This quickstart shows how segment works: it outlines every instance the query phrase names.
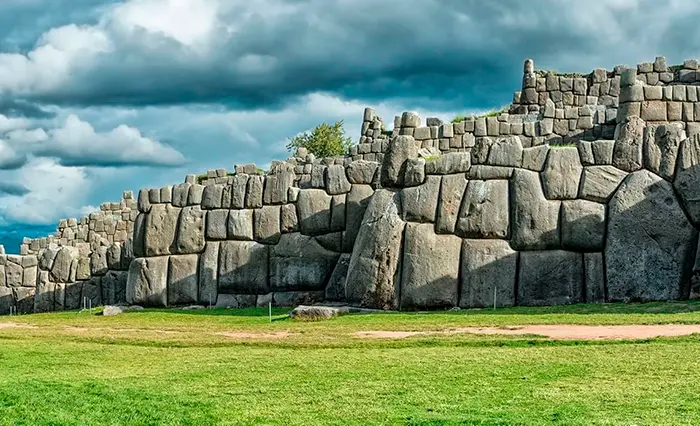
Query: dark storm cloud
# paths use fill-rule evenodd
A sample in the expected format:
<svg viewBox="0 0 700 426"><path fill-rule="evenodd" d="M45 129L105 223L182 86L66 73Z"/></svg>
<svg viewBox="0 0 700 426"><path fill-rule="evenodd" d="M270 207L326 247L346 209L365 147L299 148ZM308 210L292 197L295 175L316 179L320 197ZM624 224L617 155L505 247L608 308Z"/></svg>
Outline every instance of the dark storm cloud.
<svg viewBox="0 0 700 426"><path fill-rule="evenodd" d="M9 117L22 117L36 119L45 119L54 117L55 113L46 110L35 103L14 99L0 97L0 114Z"/></svg>
<svg viewBox="0 0 700 426"><path fill-rule="evenodd" d="M6 195L21 196L26 194L29 192L27 188L19 184L14 183L10 182L0 182L0 195Z"/></svg>
<svg viewBox="0 0 700 426"><path fill-rule="evenodd" d="M221 22L235 22L236 34L217 33L208 56L194 56L179 43L162 35L144 32L126 37L115 32L112 36L117 50L101 57L94 66L76 73L69 84L33 95L37 101L67 105L125 105L134 106L197 103L221 103L236 109L281 107L299 95L319 91L369 101L398 99L405 103L436 107L478 108L493 104L495 98L507 103L518 88L524 59L533 57L539 67L554 67L562 71L589 71L598 66L612 68L614 64L654 59L647 52L658 47L658 53L677 58L697 52L700 45L700 32L696 24L700 15L700 7L685 3L684 14L657 18L665 22L656 32L647 24L661 6L657 0L620 0L583 5L579 2L546 0L526 1L434 0L430 1L336 2L310 1L287 1L301 7L274 21L259 13L241 19L236 8L220 17ZM253 70L238 66L236 61L245 61L247 57L265 64ZM679 40L672 45L663 40Z"/></svg>

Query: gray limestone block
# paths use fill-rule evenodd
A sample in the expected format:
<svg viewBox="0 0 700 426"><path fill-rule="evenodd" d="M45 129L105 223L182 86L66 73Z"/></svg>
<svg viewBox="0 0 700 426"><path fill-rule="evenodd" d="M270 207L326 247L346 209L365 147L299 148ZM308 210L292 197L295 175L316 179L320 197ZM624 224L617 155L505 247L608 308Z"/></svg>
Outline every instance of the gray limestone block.
<svg viewBox="0 0 700 426"><path fill-rule="evenodd" d="M295 175L293 171L285 169L277 173L267 175L265 181L263 199L263 203L267 205L276 204L286 204L288 201L288 189L293 186Z"/></svg>
<svg viewBox="0 0 700 426"><path fill-rule="evenodd" d="M331 209L330 230L333 232L340 232L345 230L346 212L346 193L341 195L333 195L331 203Z"/></svg>
<svg viewBox="0 0 700 426"><path fill-rule="evenodd" d="M346 287L346 300L350 303L365 307L380 309L396 309L398 305L401 249L405 224L400 215L400 199L397 193L384 189L379 189L373 195L365 212L355 243L348 269Z"/></svg>
<svg viewBox="0 0 700 426"><path fill-rule="evenodd" d="M126 304L126 289L128 278L128 271L109 271L106 275L101 278L102 303L112 305ZM66 305L68 305L68 286L66 289Z"/></svg>
<svg viewBox="0 0 700 426"><path fill-rule="evenodd" d="M114 243L108 246L106 255L107 261L107 265L108 269L113 270L120 270L122 265L122 258L121 260L122 252L122 245L118 243Z"/></svg>
<svg viewBox="0 0 700 426"><path fill-rule="evenodd" d="M615 141L611 140L599 140L591 142L591 147L594 159L594 164L599 165L608 165L612 164L613 152Z"/></svg>
<svg viewBox="0 0 700 426"><path fill-rule="evenodd" d="M275 244L278 242L281 235L280 220L280 206L263 206L263 208L254 210L254 237L255 241L265 244Z"/></svg>
<svg viewBox="0 0 700 426"><path fill-rule="evenodd" d="M196 254L189 254L185 255L174 255L169 257L167 291L168 306L184 305L197 303L198 299L198 287L199 283L198 270L199 256Z"/></svg>
<svg viewBox="0 0 700 426"><path fill-rule="evenodd" d="M359 161L354 161L349 164L345 170L349 184L370 184L374 181L380 163L361 160Z"/></svg>
<svg viewBox="0 0 700 426"><path fill-rule="evenodd" d="M320 235L330 232L331 206L332 197L323 190L317 189L305 189L300 191L297 206L300 225L301 233L305 235Z"/></svg>
<svg viewBox="0 0 700 426"><path fill-rule="evenodd" d="M145 223L144 242L145 252L146 256L155 256L171 254L175 251L175 240L179 217L182 209L168 204L160 204L158 205L153 205L151 211L146 217Z"/></svg>
<svg viewBox="0 0 700 426"><path fill-rule="evenodd" d="M172 186L166 186L161 188L160 189L160 202L163 203L171 203L172 201Z"/></svg>
<svg viewBox="0 0 700 426"><path fill-rule="evenodd" d="M243 210L231 210L228 215L227 232L229 239L251 241L254 239L254 210L248 209Z"/></svg>
<svg viewBox="0 0 700 426"><path fill-rule="evenodd" d="M245 200L245 207L250 209L255 208L261 208L263 204L263 198L264 176L256 175L249 177L247 184ZM234 184L234 197L236 193L235 191L236 187ZM232 196L232 207L234 202L234 198Z"/></svg>
<svg viewBox="0 0 700 426"><path fill-rule="evenodd" d="M425 173L428 175L441 175L461 173L467 172L471 166L471 157L469 152L451 152L438 156L437 158L427 161L425 167Z"/></svg>
<svg viewBox="0 0 700 426"><path fill-rule="evenodd" d="M82 298L81 300L83 283L81 280L77 282L69 283L65 284L64 308L67 310L76 310L82 308Z"/></svg>
<svg viewBox="0 0 700 426"><path fill-rule="evenodd" d="M682 142L677 161L677 170L675 180L673 184L681 199L684 208L688 215L696 226L700 225L700 166L700 134L696 134Z"/></svg>
<svg viewBox="0 0 700 426"><path fill-rule="evenodd" d="M175 247L175 253L180 254L188 254L199 253L204 249L205 241L205 212L198 205L183 208L179 216L176 242Z"/></svg>
<svg viewBox="0 0 700 426"><path fill-rule="evenodd" d="M634 301L674 300L683 296L691 268L697 239L697 231L689 222L675 195L671 184L648 171L643 170L631 174L626 178L608 204L608 218L605 254L605 261L607 273L607 285L609 301Z"/></svg>
<svg viewBox="0 0 700 426"><path fill-rule="evenodd" d="M222 204L224 185L209 185L204 188L202 198L202 202L201 204L203 209L218 209L222 208ZM227 209L230 206L226 206Z"/></svg>
<svg viewBox="0 0 700 426"><path fill-rule="evenodd" d="M460 261L461 239L453 235L436 235L431 224L408 224L406 228L402 266L401 296L400 303L401 309L420 309L454 307L458 301L458 288Z"/></svg>
<svg viewBox="0 0 700 426"><path fill-rule="evenodd" d="M12 262L7 262L4 268L5 272L5 285L8 287L22 287L24 280L24 270L20 264Z"/></svg>
<svg viewBox="0 0 700 426"><path fill-rule="evenodd" d="M49 272L40 270L33 300L34 302L33 311L34 313L50 312L55 310L56 284L49 280ZM61 301L61 306L63 305L63 301Z"/></svg>
<svg viewBox="0 0 700 426"><path fill-rule="evenodd" d="M322 189L326 189L325 177L326 179L326 170L327 166L319 164L314 164L312 168L311 177L311 182L310 184L312 188Z"/></svg>
<svg viewBox="0 0 700 426"><path fill-rule="evenodd" d="M332 252L338 253L342 252L342 236L343 232L342 231L338 232L333 232L321 235L315 236L314 239L319 243L321 247Z"/></svg>
<svg viewBox="0 0 700 426"><path fill-rule="evenodd" d="M425 182L425 166L426 162L424 158L408 159L405 167L404 184L407 187L411 187L421 185Z"/></svg>
<svg viewBox="0 0 700 426"><path fill-rule="evenodd" d="M325 291L325 299L329 301L334 301L338 302L345 301L345 286L347 273L351 257L350 252L341 254L329 279Z"/></svg>
<svg viewBox="0 0 700 426"><path fill-rule="evenodd" d="M326 249L322 246L312 237L298 233L283 234L278 244L270 247L270 286L273 291L320 291L324 290L338 260L340 254Z"/></svg>
<svg viewBox="0 0 700 426"><path fill-rule="evenodd" d="M143 213L139 213L134 222L133 233L133 249L135 257L145 257L145 230L146 222L148 214Z"/></svg>
<svg viewBox="0 0 700 426"><path fill-rule="evenodd" d="M461 293L458 305L463 308L505 307L515 305L515 298L516 278L518 259L518 253L511 248L507 241L499 240L464 239L462 243L461 272L460 276L461 286Z"/></svg>
<svg viewBox="0 0 700 426"><path fill-rule="evenodd" d="M511 195L510 203L511 215L510 219L511 233L511 246L517 250L539 250L556 248L560 246L559 218L560 202L547 200L544 196L538 173L521 169L515 169L511 183Z"/></svg>
<svg viewBox="0 0 700 426"><path fill-rule="evenodd" d="M367 207L375 190L370 185L353 185L351 191L347 194L345 207L346 213L346 230L343 236L343 252L347 253L351 253L362 222Z"/></svg>
<svg viewBox="0 0 700 426"><path fill-rule="evenodd" d="M23 287L18 288L13 288L12 290L16 309L18 313L22 314L29 313L33 313L34 310L36 287L31 288Z"/></svg>
<svg viewBox="0 0 700 426"><path fill-rule="evenodd" d="M489 152L486 163L490 165L500 166L521 167L522 163L523 146L519 137L517 135L508 137L496 139L491 146Z"/></svg>
<svg viewBox="0 0 700 426"><path fill-rule="evenodd" d="M522 163L522 167L526 169L539 172L543 170L549 149L549 145L542 145L523 149Z"/></svg>
<svg viewBox="0 0 700 426"><path fill-rule="evenodd" d="M421 123L421 119L417 112L410 111L402 112L401 121L401 127L405 127L414 128L420 127Z"/></svg>
<svg viewBox="0 0 700 426"><path fill-rule="evenodd" d="M528 251L520 253L519 271L518 278L518 304L525 306L536 306L559 305L581 303L584 299L584 278L583 257L581 253L558 250L550 251Z"/></svg>
<svg viewBox="0 0 700 426"><path fill-rule="evenodd" d="M52 266L50 276L53 282L64 283L70 282L72 261L78 257L78 252L74 247L64 246L59 250L53 263L53 268Z"/></svg>
<svg viewBox="0 0 700 426"><path fill-rule="evenodd" d="M326 191L331 195L335 195L344 194L350 191L351 185L347 178L344 165L330 165L326 171Z"/></svg>
<svg viewBox="0 0 700 426"><path fill-rule="evenodd" d="M586 292L585 299L586 303L602 303L606 302L605 291L604 262L604 258L602 253L596 252L598 253L584 253L584 263L585 285Z"/></svg>
<svg viewBox="0 0 700 426"><path fill-rule="evenodd" d="M592 149L592 143L589 141L578 141L577 147L579 152L580 160L583 165L591 165L595 164L595 161Z"/></svg>
<svg viewBox="0 0 700 426"><path fill-rule="evenodd" d="M168 256L158 256L160 257L140 258L135 259L130 265L127 279L126 294L126 302L129 304L135 304L143 306L164 307L168 306L167 293L167 284Z"/></svg>
<svg viewBox="0 0 700 426"><path fill-rule="evenodd" d="M645 101L641 103L641 111L640 116L642 120L649 121L665 121L668 119L667 110L667 102L663 101Z"/></svg>
<svg viewBox="0 0 700 426"><path fill-rule="evenodd" d="M150 203L153 204L157 204L161 202L160 199L160 189L158 188L150 188L148 191L148 198Z"/></svg>
<svg viewBox="0 0 700 426"><path fill-rule="evenodd" d="M414 138L410 136L398 136L391 139L389 149L385 154L383 163L381 169L381 183L383 187L403 186L403 179L405 172L405 164L408 159L418 158L418 150Z"/></svg>
<svg viewBox="0 0 700 426"><path fill-rule="evenodd" d="M581 200L562 201L561 214L561 238L563 248L567 250L580 251L599 251L603 249L605 236L605 205L591 201Z"/></svg>
<svg viewBox="0 0 700 426"><path fill-rule="evenodd" d="M215 210L210 210L207 212L206 225L206 240L223 240L227 238L227 225L229 214L229 210L225 209L219 209Z"/></svg>
<svg viewBox="0 0 700 426"><path fill-rule="evenodd" d="M486 165L473 165L466 174L466 178L469 180L494 180L511 179L514 169L513 167L492 166Z"/></svg>
<svg viewBox="0 0 700 426"><path fill-rule="evenodd" d="M92 252L90 256L90 265L91 275L103 275L109 270L107 257L108 250L108 246L101 246Z"/></svg>
<svg viewBox="0 0 700 426"><path fill-rule="evenodd" d="M218 277L218 288L220 293L247 294L264 294L269 292L269 258L270 246L250 241L222 241L220 245Z"/></svg>
<svg viewBox="0 0 700 426"><path fill-rule="evenodd" d="M467 180L463 174L452 174L443 176L440 186L440 195L437 207L437 218L435 231L440 234L454 234L461 204L467 184Z"/></svg>
<svg viewBox="0 0 700 426"><path fill-rule="evenodd" d="M231 185L226 187L230 193L228 197L224 194L222 198L222 208L242 209L247 207L246 200L246 195L248 191L248 183L250 178L249 175L243 174L233 176L233 180ZM255 177L260 186L262 189L262 182L260 181L261 177ZM252 192L256 192L256 196L259 195L255 190L255 188L251 188ZM261 198L257 198L256 202L260 201L261 206ZM254 183L253 186L257 186ZM224 202L228 200L228 203ZM260 207L256 205L255 207Z"/></svg>
<svg viewBox="0 0 700 426"><path fill-rule="evenodd" d="M203 192L205 187L204 185L194 184L189 187L187 198L187 206L200 205L202 201Z"/></svg>
<svg viewBox="0 0 700 426"><path fill-rule="evenodd" d="M643 162L646 169L656 174L669 181L673 181L676 167L676 162L681 142L685 137L682 127L674 125L649 125L644 129L643 148Z"/></svg>
<svg viewBox="0 0 700 426"><path fill-rule="evenodd" d="M137 207L140 212L147 213L150 211L151 205L149 194L149 189L140 189L138 196Z"/></svg>
<svg viewBox="0 0 700 426"><path fill-rule="evenodd" d="M282 292L275 292L273 295L273 306L280 307L296 307L304 305L305 306L316 304L323 301L325 296L325 291L306 291L298 292L292 291L290 292L284 291Z"/></svg>
<svg viewBox="0 0 700 426"><path fill-rule="evenodd" d="M609 166L593 166L585 167L583 172L579 197L583 199L603 203L607 202L617 188L627 175L624 171L608 165Z"/></svg>
<svg viewBox="0 0 700 426"><path fill-rule="evenodd" d="M36 281L38 273L38 266L29 266L24 268L22 275L22 287L36 287Z"/></svg>
<svg viewBox="0 0 700 426"><path fill-rule="evenodd" d="M422 222L435 222L438 203L438 197L440 193L440 184L441 180L440 176L428 176L425 183L422 185L401 189L401 198L403 210L403 220L407 221Z"/></svg>
<svg viewBox="0 0 700 426"><path fill-rule="evenodd" d="M11 312L10 309L15 305L14 300L13 290L11 288L0 286L0 314L5 315Z"/></svg>
<svg viewBox="0 0 700 426"><path fill-rule="evenodd" d="M544 168L541 174L543 187L546 198L551 199L574 199L577 197L581 174L583 169L577 148L572 147L550 148Z"/></svg>
<svg viewBox="0 0 700 426"><path fill-rule="evenodd" d="M485 164L487 160L489 155L490 149L494 142L494 139L487 137L480 137L475 140L475 144L470 153L473 164Z"/></svg>
<svg viewBox="0 0 700 426"><path fill-rule="evenodd" d="M217 305L218 281L218 263L220 244L219 242L212 242L210 241L206 243L204 252L199 255L198 274L198 302L206 306Z"/></svg>
<svg viewBox="0 0 700 426"><path fill-rule="evenodd" d="M293 204L285 204L281 206L280 215L280 229L282 233L299 232L299 223L297 213L297 207Z"/></svg>
<svg viewBox="0 0 700 426"><path fill-rule="evenodd" d="M456 227L456 235L467 238L479 238L506 239L509 235L509 182L505 180L490 180L486 181L470 180L467 186Z"/></svg>

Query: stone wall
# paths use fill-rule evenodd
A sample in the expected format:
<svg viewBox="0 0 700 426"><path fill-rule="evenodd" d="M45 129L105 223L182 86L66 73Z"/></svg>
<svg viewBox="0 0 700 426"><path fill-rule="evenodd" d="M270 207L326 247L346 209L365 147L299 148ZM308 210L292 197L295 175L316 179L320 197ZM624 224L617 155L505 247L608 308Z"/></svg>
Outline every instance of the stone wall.
<svg viewBox="0 0 700 426"><path fill-rule="evenodd" d="M680 67L667 67L662 57L652 63L609 71L598 69L587 75L565 75L536 71L532 60L525 61L523 87L507 111L450 123L408 112L396 117L390 133L371 107L365 110L359 143L345 156L319 159L302 149L285 161L275 161L266 173L251 164L186 176L183 184L141 190L136 201L128 193L119 204L104 204L101 211L84 219L61 221L56 236L24 242L22 256L1 256L0 313L12 305L22 312L77 308L86 297L94 304L129 302L148 306L211 305L239 307L272 304L286 306L326 300L382 309L430 309L525 305L549 305L585 302L671 300L700 297L700 259L695 261L700 220L700 97L697 64L690 60Z"/></svg>

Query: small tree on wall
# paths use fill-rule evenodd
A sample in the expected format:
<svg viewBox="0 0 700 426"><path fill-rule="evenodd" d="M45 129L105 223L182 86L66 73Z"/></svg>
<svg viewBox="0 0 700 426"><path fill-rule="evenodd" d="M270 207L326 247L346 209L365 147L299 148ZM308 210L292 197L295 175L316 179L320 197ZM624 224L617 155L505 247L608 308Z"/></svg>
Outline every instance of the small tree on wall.
<svg viewBox="0 0 700 426"><path fill-rule="evenodd" d="M344 155L352 144L351 138L345 136L345 132L343 128L343 120L331 124L323 123L317 126L310 132L305 132L290 139L286 147L290 151L295 152L300 148L305 148L317 157L328 157Z"/></svg>

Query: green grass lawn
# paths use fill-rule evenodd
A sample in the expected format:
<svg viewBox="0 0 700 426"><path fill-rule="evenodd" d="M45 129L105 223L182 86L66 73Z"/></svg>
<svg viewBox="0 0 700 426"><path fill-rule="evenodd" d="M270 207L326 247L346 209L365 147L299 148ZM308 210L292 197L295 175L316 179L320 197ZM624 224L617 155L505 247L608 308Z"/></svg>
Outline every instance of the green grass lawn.
<svg viewBox="0 0 700 426"><path fill-rule="evenodd" d="M346 316L323 322L300 322L286 319L287 310L274 310L271 323L265 309L188 311L176 310L150 310L108 317L72 312L0 318L0 424L52 425L167 424L277 424L281 425L350 424L471 424L486 425L551 424L574 425L607 424L615 425L700 424L700 336L609 342L553 341L537 336L430 335L396 339L360 339L353 333L371 330L421 331L473 326L507 326L531 324L700 324L700 303L679 302L638 305L586 305L552 308L521 308L434 313L402 313ZM255 338L231 333L251 333ZM289 333L288 337L279 337L274 333Z"/></svg>

